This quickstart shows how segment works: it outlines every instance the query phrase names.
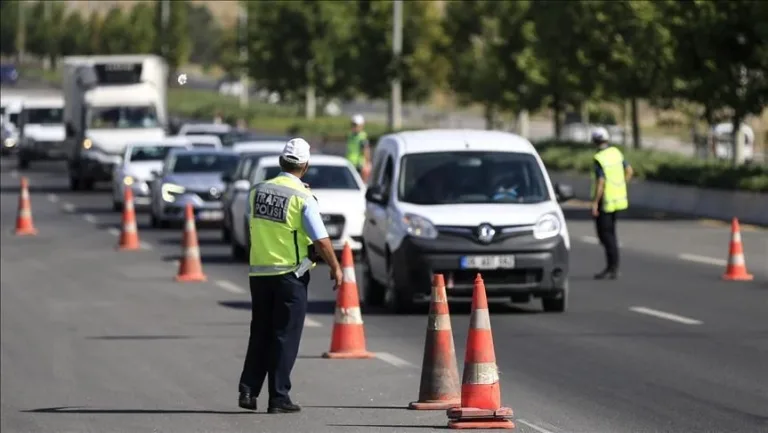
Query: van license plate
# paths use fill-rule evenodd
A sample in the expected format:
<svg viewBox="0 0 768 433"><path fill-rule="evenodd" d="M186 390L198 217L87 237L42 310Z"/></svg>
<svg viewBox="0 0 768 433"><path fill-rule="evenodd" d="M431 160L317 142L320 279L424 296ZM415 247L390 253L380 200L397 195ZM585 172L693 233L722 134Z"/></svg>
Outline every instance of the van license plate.
<svg viewBox="0 0 768 433"><path fill-rule="evenodd" d="M223 211L200 211L199 214L199 219L203 221L210 221L219 220L223 219Z"/></svg>
<svg viewBox="0 0 768 433"><path fill-rule="evenodd" d="M336 237L341 235L341 231L339 226L337 225L326 225L326 229L330 237Z"/></svg>
<svg viewBox="0 0 768 433"><path fill-rule="evenodd" d="M490 269L510 269L515 267L515 255L498 255L496 256L464 256L461 258L460 265L462 269L481 269L485 270Z"/></svg>

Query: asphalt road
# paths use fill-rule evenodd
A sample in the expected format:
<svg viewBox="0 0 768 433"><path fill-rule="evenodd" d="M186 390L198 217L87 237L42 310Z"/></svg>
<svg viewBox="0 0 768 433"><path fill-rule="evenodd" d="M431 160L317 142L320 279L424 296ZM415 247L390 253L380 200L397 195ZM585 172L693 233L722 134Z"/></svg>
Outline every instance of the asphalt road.
<svg viewBox="0 0 768 433"><path fill-rule="evenodd" d="M447 420L442 412L411 412L403 408L417 396L427 309L399 318L364 308L368 349L378 353L377 359L362 361L331 361L318 358L329 346L334 295L324 267L313 271L309 315L294 376L293 398L306 409L299 415L265 415L263 405L256 414L239 410L236 405L237 383L247 339L250 306L244 264L233 263L217 229L198 228L207 283L181 284L173 282L180 250L181 229L151 230L147 215L139 214L139 233L145 251L129 253L115 252L120 214L112 212L108 189L92 192L69 192L63 163L41 163L20 174L10 158L0 164L0 377L0 431L13 433L128 432L192 433L197 432L315 433L334 432L416 432L441 430ZM566 208L572 239L572 302L567 314L540 314L539 305L492 305L492 321L504 403L514 409L520 433L754 433L768 431L768 231L743 226L747 265L756 281L744 283L721 282L730 234L726 224L710 221L673 219L663 215L632 211L620 224L622 280L596 283L589 278L604 262L584 207L573 205ZM21 174L30 178L34 222L41 234L28 239L12 236ZM469 312L466 304L452 304L451 311L459 365L463 362Z"/></svg>

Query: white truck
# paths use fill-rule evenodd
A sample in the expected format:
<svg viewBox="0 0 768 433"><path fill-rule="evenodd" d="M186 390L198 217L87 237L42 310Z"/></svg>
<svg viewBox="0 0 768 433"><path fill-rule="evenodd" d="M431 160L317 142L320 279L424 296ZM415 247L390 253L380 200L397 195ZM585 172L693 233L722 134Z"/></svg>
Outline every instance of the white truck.
<svg viewBox="0 0 768 433"><path fill-rule="evenodd" d="M168 67L162 58L152 55L116 55L112 56L73 56L64 58L62 80L65 104L64 117L69 155L68 159L70 186L72 190L93 189L95 181L112 181L113 169L120 161L128 143L162 140L166 136L167 118L167 89Z"/></svg>

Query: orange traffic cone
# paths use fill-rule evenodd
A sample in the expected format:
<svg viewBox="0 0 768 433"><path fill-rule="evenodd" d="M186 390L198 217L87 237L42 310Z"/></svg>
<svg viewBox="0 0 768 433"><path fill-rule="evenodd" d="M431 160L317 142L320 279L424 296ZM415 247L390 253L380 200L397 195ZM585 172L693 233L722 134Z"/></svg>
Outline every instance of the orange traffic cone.
<svg viewBox="0 0 768 433"><path fill-rule="evenodd" d="M732 227L731 229L732 235L729 248L729 256L726 271L722 277L724 280L739 281L750 281L754 279L753 275L748 273L745 262L743 247L738 219L734 217L732 220Z"/></svg>
<svg viewBox="0 0 768 433"><path fill-rule="evenodd" d="M137 230L136 214L134 209L133 194L131 188L127 187L126 186L124 196L124 204L122 218L121 232L117 250L126 251L140 250L140 243Z"/></svg>
<svg viewBox="0 0 768 433"><path fill-rule="evenodd" d="M323 354L323 358L338 359L363 359L374 358L374 354L366 350L363 321L359 304L359 296L356 282L352 252L348 242L343 248L341 264L343 271L343 281L337 295L334 323L330 351Z"/></svg>
<svg viewBox="0 0 768 433"><path fill-rule="evenodd" d="M432 296L428 321L423 360L421 380L418 401L410 403L409 409L424 410L443 410L460 406L461 400L461 394L455 350L443 274L436 274L433 278Z"/></svg>
<svg viewBox="0 0 768 433"><path fill-rule="evenodd" d="M21 183L19 200L15 234L19 236L33 236L38 233L33 223L30 199L28 187L28 181L26 177L21 177Z"/></svg>
<svg viewBox="0 0 768 433"><path fill-rule="evenodd" d="M178 272L176 277L176 281L183 282L202 282L207 281L207 276L203 273L199 247L196 230L194 210L191 204L187 204L185 211L185 215L186 219L182 243L183 251L183 255L180 261Z"/></svg>
<svg viewBox="0 0 768 433"><path fill-rule="evenodd" d="M486 292L482 278L479 273L475 280L469 331L467 342L461 394L461 407L447 410L449 420L448 427L454 429L514 429L515 425L511 420L513 413L511 408L501 407L501 398L498 369L496 363Z"/></svg>

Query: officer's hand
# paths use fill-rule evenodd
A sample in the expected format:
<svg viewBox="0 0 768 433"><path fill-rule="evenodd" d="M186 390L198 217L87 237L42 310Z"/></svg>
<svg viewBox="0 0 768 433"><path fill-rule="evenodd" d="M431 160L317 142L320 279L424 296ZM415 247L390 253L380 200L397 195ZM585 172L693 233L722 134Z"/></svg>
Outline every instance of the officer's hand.
<svg viewBox="0 0 768 433"><path fill-rule="evenodd" d="M599 214L599 207L597 204L593 204L592 207L592 215L593 217L597 217Z"/></svg>
<svg viewBox="0 0 768 433"><path fill-rule="evenodd" d="M341 287L341 286L343 279L343 273L341 267L336 267L338 268L331 268L330 273L330 279L334 281L334 283L335 281L334 290L336 290Z"/></svg>

